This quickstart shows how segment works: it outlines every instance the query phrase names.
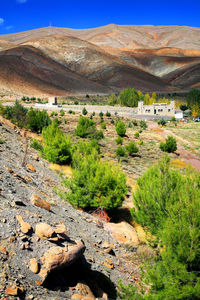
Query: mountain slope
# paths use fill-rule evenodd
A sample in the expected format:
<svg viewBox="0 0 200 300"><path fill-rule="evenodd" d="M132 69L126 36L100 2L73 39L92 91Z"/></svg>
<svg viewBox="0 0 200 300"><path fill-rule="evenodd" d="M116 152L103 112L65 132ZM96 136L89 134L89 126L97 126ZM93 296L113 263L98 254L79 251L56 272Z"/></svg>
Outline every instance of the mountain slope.
<svg viewBox="0 0 200 300"><path fill-rule="evenodd" d="M42 51L47 56L55 60L71 70L91 80L112 88L116 90L127 87L134 87L144 90L166 90L170 87L163 80L127 63L117 57L107 53L98 47L92 44L74 37L60 36L47 36L24 43L24 45L30 45Z"/></svg>
<svg viewBox="0 0 200 300"><path fill-rule="evenodd" d="M0 52L0 64L1 68L0 77L0 89L7 93L20 94L24 93L29 94L49 94L60 95L77 93L84 94L88 92L93 93L106 93L110 91L109 89L98 84L90 81L83 77L73 72L57 62L48 57L45 56L41 51L30 46L21 46Z"/></svg>

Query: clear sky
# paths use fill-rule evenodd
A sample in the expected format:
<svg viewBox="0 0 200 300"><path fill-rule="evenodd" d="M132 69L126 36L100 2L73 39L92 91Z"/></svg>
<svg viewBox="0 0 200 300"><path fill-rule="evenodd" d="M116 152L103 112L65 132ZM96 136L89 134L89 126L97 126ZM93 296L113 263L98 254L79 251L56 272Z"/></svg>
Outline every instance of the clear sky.
<svg viewBox="0 0 200 300"><path fill-rule="evenodd" d="M94 0L44 0L0 0L0 34L4 34L28 30L37 28L46 27L51 23L54 27L87 28L96 27L112 23L119 24L124 24L139 25L143 24L160 25L184 25L200 27L200 0L162 0L158 1L154 0L101 0L102 1Z"/></svg>

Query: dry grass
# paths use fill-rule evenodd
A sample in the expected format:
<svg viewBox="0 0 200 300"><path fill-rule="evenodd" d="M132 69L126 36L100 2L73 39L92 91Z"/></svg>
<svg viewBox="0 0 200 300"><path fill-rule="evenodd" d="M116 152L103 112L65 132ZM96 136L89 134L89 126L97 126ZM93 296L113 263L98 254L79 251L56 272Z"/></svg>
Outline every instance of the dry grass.
<svg viewBox="0 0 200 300"><path fill-rule="evenodd" d="M50 164L49 168L54 171L58 173L60 173L70 178L72 175L72 171L71 167L66 165L67 166L63 166L56 164Z"/></svg>

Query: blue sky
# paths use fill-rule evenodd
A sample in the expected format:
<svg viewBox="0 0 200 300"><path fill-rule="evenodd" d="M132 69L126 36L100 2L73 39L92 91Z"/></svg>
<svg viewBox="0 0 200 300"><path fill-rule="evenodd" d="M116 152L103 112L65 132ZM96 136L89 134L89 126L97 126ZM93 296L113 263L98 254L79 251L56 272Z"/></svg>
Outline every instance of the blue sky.
<svg viewBox="0 0 200 300"><path fill-rule="evenodd" d="M200 27L200 0L163 0L159 1L153 0L106 0L97 1L81 0L83 1L75 0L0 0L0 34L4 34L23 31L48 26L50 22L57 27L84 28L96 27L112 23L119 24L129 24L138 25L142 24L161 25L184 25Z"/></svg>

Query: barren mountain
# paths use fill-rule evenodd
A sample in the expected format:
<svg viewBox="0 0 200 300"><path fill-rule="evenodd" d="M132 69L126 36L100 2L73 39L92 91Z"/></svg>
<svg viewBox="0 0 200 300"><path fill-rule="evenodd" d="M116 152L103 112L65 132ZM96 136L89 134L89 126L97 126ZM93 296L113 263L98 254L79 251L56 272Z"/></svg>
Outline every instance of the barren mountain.
<svg viewBox="0 0 200 300"><path fill-rule="evenodd" d="M196 28L184 26L156 26L116 25L112 24L103 27L87 29L56 28L52 27L37 29L19 33L0 36L0 51L6 49L20 46L23 47L31 46L34 53L38 53L45 59L53 64L58 64L62 71L60 75L54 73L54 77L49 76L41 79L44 80L38 84L38 80L40 80L40 68L44 69L44 65L37 64L38 71L37 76L29 74L29 79L26 71L24 80L27 84L25 90L36 90L43 93L58 94L90 92L105 93L122 89L128 87L134 87L146 91L171 91L174 83L177 89L180 87L186 89L191 86L189 78L186 76L183 83L175 82L172 80L165 81L171 73L183 68L189 68L193 79L193 85L198 85L196 73L194 66L200 62L200 28ZM68 80L60 79L59 75L63 77L65 72L70 73L74 79L73 84ZM1 78L1 89L7 85L6 78ZM32 61L31 55L28 55L25 60ZM12 64L18 65L19 61L14 63L14 57L12 57ZM9 64L3 69L13 67ZM21 90L22 86L13 89ZM20 80L23 80L23 74L21 74ZM1 55L1 57L5 56L5 52ZM14 83L16 86L19 79Z"/></svg>
<svg viewBox="0 0 200 300"><path fill-rule="evenodd" d="M20 46L4 51L0 52L0 64L1 68L0 77L1 88L5 94L25 94L32 95L35 93L38 95L43 95L52 94L56 95L71 94L75 93L84 94L88 92L93 93L102 93L109 92L109 89L97 83L92 82L65 67L61 64L44 55L41 51L30 46Z"/></svg>

